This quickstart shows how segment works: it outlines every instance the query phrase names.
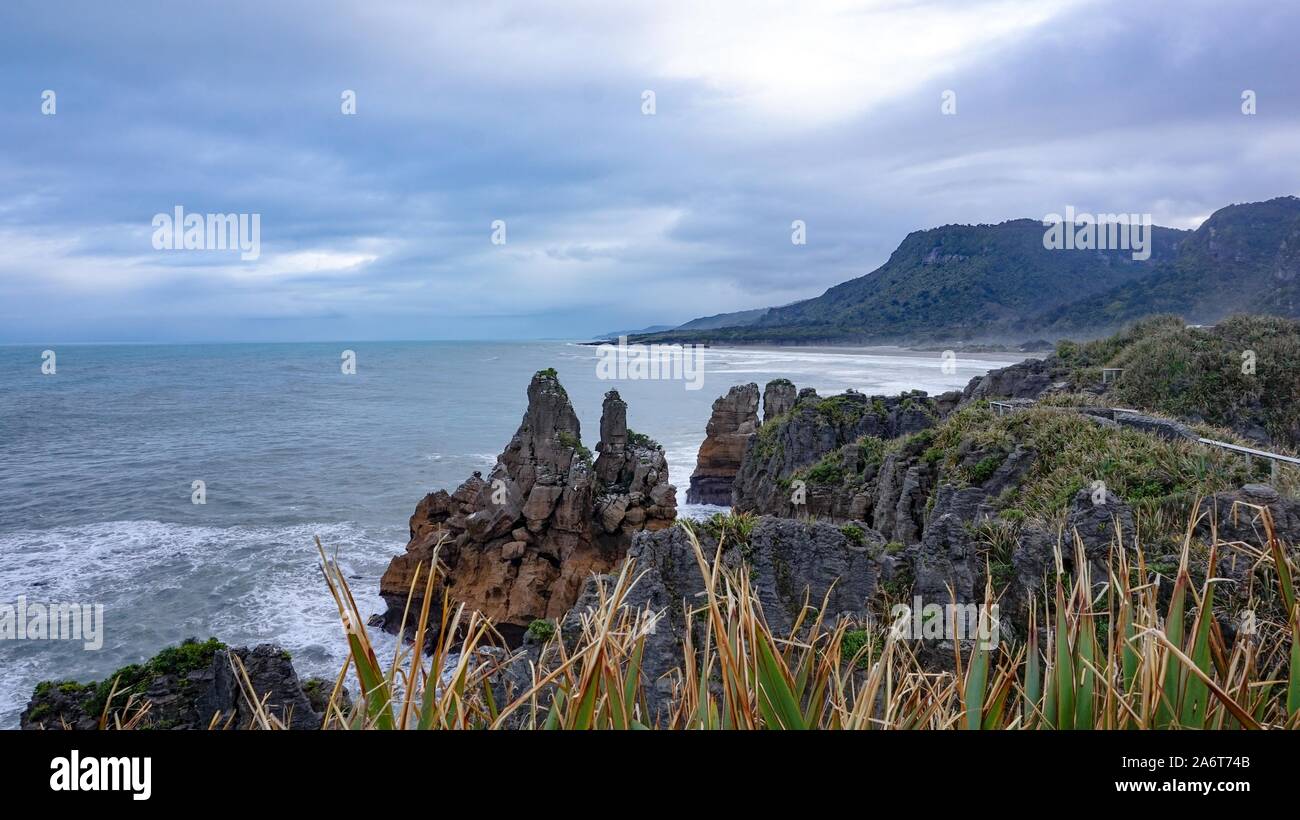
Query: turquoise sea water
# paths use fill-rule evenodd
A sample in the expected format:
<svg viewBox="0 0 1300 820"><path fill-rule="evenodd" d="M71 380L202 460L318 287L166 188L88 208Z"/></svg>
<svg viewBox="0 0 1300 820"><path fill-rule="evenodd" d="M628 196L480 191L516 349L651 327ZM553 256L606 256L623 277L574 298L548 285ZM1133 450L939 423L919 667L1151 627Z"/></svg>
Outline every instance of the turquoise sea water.
<svg viewBox="0 0 1300 820"><path fill-rule="evenodd" d="M70 641L0 641L0 727L12 728L36 681L51 678L95 679L186 637L214 635L231 644L281 643L302 673L335 675L344 655L335 609L319 575L313 535L337 552L361 604L379 612L377 577L406 541L407 520L419 498L435 488L453 488L474 470L488 471L518 425L533 371L555 366L582 421L585 444L595 447L602 395L615 387L629 403L629 425L664 444L681 502L713 400L733 384L783 376L828 395L851 387L867 393L954 389L1012 357L959 358L956 373L943 373L939 354L889 355L856 351L713 349L706 352L703 390L689 391L681 381L603 381L596 378L596 349L569 342L359 343L55 346L57 373L43 375L40 347L0 347L0 604L13 604L20 595L33 602L103 604L105 644L96 652ZM357 373L342 374L339 357L346 348L356 352ZM206 505L191 503L192 481L206 484Z"/></svg>

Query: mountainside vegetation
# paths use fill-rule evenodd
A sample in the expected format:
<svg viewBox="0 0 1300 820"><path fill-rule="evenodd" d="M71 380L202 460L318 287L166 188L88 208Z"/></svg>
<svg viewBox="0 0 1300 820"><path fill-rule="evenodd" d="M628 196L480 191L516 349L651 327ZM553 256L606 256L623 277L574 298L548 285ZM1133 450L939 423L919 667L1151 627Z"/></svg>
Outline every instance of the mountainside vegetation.
<svg viewBox="0 0 1300 820"><path fill-rule="evenodd" d="M993 225L952 225L911 233L880 269L833 287L815 298L768 310L755 320L750 311L730 326L719 326L717 317L692 322L670 331L639 337L640 341L763 344L933 343L939 341L1020 342L1032 335L1088 337L1103 335L1150 314L1177 313L1194 323L1211 323L1237 311L1300 318L1300 198L1281 197L1264 202L1227 206L1214 213L1195 231L1152 227L1150 259L1136 260L1130 250L1052 250L1044 247L1044 225L1037 220L1021 219Z"/></svg>

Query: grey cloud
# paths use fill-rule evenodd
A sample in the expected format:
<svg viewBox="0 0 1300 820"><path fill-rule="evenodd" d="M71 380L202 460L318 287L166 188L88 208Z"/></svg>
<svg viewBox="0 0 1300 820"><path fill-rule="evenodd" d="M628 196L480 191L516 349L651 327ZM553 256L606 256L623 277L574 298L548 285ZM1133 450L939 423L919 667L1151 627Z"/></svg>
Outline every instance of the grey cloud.
<svg viewBox="0 0 1300 820"><path fill-rule="evenodd" d="M1067 205L1187 219L1227 203L1300 192L1300 60L1293 45L1300 9L1266 2L1133 4L1117 2L1080 3L1022 37L967 49L917 91L885 98L814 121L746 107L746 93L697 77L628 44L636 32L651 46L669 34L660 23L676 6L567 3L542 14L523 4L398 4L385 7L235 2L177 12L172 4L133 5L130 15L103 3L8 3L0 13L0 235L11 247L0 263L0 341L115 339L558 336L670 321L805 298L879 265L910 230L954 222L993 222L1056 211ZM261 213L265 254L256 271L211 254L161 254L148 247L150 218L179 204L196 211ZM258 275L301 253L375 259L335 270ZM502 250L488 243L492 219L507 220L510 244ZM1242 117L1237 98L1244 87L1259 93L1259 115ZM58 89L59 115L39 116L39 92ZM958 116L939 115L939 93L957 90ZM339 93L357 91L358 116L339 115ZM792 219L807 221L809 245L789 244ZM641 116L640 93L655 89L659 113Z"/></svg>

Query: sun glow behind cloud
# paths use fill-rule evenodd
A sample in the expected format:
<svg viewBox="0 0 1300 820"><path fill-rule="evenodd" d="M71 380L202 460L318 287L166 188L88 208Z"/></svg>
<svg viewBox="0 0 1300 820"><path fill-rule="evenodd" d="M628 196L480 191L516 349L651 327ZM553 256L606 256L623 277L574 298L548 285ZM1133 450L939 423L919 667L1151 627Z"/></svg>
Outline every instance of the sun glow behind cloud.
<svg viewBox="0 0 1300 820"><path fill-rule="evenodd" d="M209 337L422 337L557 336L663 323L804 299L880 265L908 232L937 225L1040 217L1070 204L1091 211L1152 213L1158 224L1191 228L1217 207L1300 191L1298 62L1289 34L1300 25L1300 10L1249 0L1240 7L1122 0L912 0L700 3L671 0L338 4L325 13L308 2L263 3L230 0L218 9L195 8L191 27L178 32L163 19L125 18L103 4L68 1L75 15L16 0L0 8L0 93L31 105L0 109L0 340L186 338L201 316ZM262 213L262 253L254 262L218 252L153 251L149 217L180 204L189 212ZM1244 86L1260 92L1260 116L1241 117L1238 99ZM59 115L39 115L40 89L59 88ZM339 115L341 90L356 89L358 116ZM957 91L959 115L940 116L940 94ZM488 242L497 218L510 225L506 247ZM793 219L807 222L809 243L791 246ZM642 91L657 92L657 115L641 114Z"/></svg>
<svg viewBox="0 0 1300 820"><path fill-rule="evenodd" d="M807 128L859 115L923 87L934 79L1023 37L1086 0L1059 0L1027 4L1000 0L952 5L921 1L878 0L868 3L831 0L810 3L746 2L715 5L686 2L669 4L654 38L646 38L651 60L667 78L704 82L726 99L747 109L747 113L779 128Z"/></svg>

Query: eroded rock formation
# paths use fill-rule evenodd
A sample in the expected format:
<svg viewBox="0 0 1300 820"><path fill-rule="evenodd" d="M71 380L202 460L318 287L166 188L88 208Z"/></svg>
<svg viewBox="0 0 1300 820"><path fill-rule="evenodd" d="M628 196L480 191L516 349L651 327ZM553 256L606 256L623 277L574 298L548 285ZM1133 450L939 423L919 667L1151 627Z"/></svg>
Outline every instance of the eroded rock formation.
<svg viewBox="0 0 1300 820"><path fill-rule="evenodd" d="M610 571L623 557L636 531L666 527L676 518L676 500L662 449L650 440L628 434L625 404L614 390L605 397L597 461L582 444L579 421L553 369L536 373L528 388L528 406L518 430L486 479L476 473L450 494L440 489L422 499L410 521L410 538L405 553L394 558L381 580L380 591L389 608L377 621L388 631L398 631L417 565L426 567L436 550L440 566L437 601L445 584L453 599L487 615L506 638L516 643L533 619L560 617L573 605L587 576ZM423 599L424 582L417 585L414 607Z"/></svg>
<svg viewBox="0 0 1300 820"><path fill-rule="evenodd" d="M738 510L784 516L809 514L840 520L865 520L890 537L899 516L905 521L911 517L906 499L918 499L923 506L929 489L925 467L909 457L918 444L897 453L861 445L864 435L879 441L910 435L931 428L958 400L955 393L932 399L920 391L889 397L864 395L855 391L825 398L806 387L779 418L770 419L749 442L733 485L733 503ZM797 479L804 481L804 493L797 497L792 483ZM916 538L895 538L909 543Z"/></svg>
<svg viewBox="0 0 1300 820"><path fill-rule="evenodd" d="M622 534L628 536L643 529L655 530L670 526L676 517L676 490L668 481L668 465L662 448L648 437L630 431L627 425L627 405L616 391L609 391L605 397L602 410L601 437L594 467L601 491L596 500L597 519L605 534Z"/></svg>
<svg viewBox="0 0 1300 820"><path fill-rule="evenodd" d="M983 376L973 378L963 392L963 399L967 401L982 399L1007 398L1036 398L1050 389L1065 390L1069 384L1069 370L1054 355L1043 359L1031 359L1002 368L993 370Z"/></svg>
<svg viewBox="0 0 1300 820"><path fill-rule="evenodd" d="M770 381L764 389L763 398L763 422L767 423L784 414L793 408L797 395L796 386L788 379L781 378Z"/></svg>
<svg viewBox="0 0 1300 820"><path fill-rule="evenodd" d="M840 526L766 517L757 521L744 544L731 542L722 555L723 565L734 568L746 562L766 620L776 635L788 635L804 605L820 608L827 593L826 623L832 626L842 617L864 624L870 616L870 604L881 578L882 541L867 529L850 537ZM626 607L663 614L647 641L641 667L651 722L669 703L673 683L664 675L682 664L683 640L687 630L695 630L695 646L703 645L703 621L687 619L684 606L697 607L705 584L692 546L681 527L637 535L627 555L639 577L627 596ZM597 583L613 584L612 576L590 578L574 607L560 622L561 633L571 639L579 633L579 614L595 607ZM540 646L526 643L523 654L510 665L501 681L517 692L528 684L528 663L537 659ZM704 553L712 557L718 543L702 528L697 528ZM509 694L503 689L499 697L504 701Z"/></svg>
<svg viewBox="0 0 1300 820"><path fill-rule="evenodd" d="M758 427L759 390L756 383L733 386L727 394L714 402L711 416L706 427L706 437L700 448L695 469L691 477L687 497L688 502L730 506L732 502L732 483L739 469L749 440Z"/></svg>
<svg viewBox="0 0 1300 820"><path fill-rule="evenodd" d="M102 683L48 682L38 685L29 704L20 717L20 728L54 730L68 728L79 730L96 729L115 679L119 688L110 706L132 713L147 701L149 707L140 729L206 730L213 725L238 729L251 728L254 716L231 662L232 653L240 659L257 698L264 699L264 710L291 729L319 729L324 717L324 701L334 684L318 679L301 681L287 652L269 643L252 648L228 648L215 641L201 643L190 641L168 649L146 663L121 669ZM128 698L133 698L130 709L126 709ZM311 696L324 693L314 701Z"/></svg>

